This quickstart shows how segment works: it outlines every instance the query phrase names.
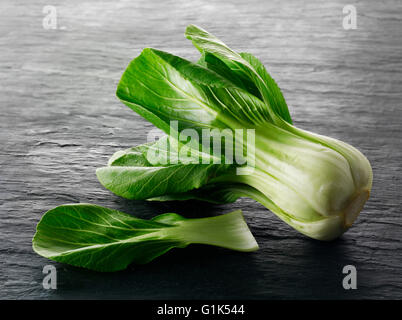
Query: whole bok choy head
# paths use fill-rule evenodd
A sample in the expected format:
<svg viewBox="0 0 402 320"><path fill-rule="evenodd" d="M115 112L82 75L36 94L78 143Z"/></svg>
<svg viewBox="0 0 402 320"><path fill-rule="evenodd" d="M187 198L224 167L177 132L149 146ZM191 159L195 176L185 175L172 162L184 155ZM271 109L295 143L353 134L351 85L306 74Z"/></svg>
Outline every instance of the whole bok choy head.
<svg viewBox="0 0 402 320"><path fill-rule="evenodd" d="M118 152L109 161L108 166L97 170L98 179L107 188L116 194L129 199L170 200L200 199L217 203L228 203L245 196L257 200L298 231L312 238L328 241L339 236L352 225L369 196L372 184L372 172L369 162L361 152L346 143L299 129L292 125L292 121L283 95L260 61L249 53L237 53L229 48L221 41L201 28L191 25L187 29L185 35L201 53L200 61L194 63L162 51L148 48L130 63L123 75L117 89L117 95L125 104L169 135L157 141ZM226 133L232 133L234 137L242 128L254 133L240 148L247 151L247 161L241 164L228 161L227 151L217 155L204 140L198 143L193 134L189 142L187 138L193 131L199 137L209 130L213 139L219 137L221 147L226 151L240 147L236 141L234 147L226 143Z"/></svg>

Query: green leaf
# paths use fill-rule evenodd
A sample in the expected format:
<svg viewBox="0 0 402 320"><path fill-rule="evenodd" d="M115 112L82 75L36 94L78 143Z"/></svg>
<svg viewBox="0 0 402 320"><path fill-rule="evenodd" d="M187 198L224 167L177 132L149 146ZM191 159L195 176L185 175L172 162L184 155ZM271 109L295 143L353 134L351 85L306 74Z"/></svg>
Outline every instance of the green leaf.
<svg viewBox="0 0 402 320"><path fill-rule="evenodd" d="M232 69L216 56L208 52L203 52L200 59L197 63L215 72L229 81L230 81L238 87L243 89L247 91L261 100L263 100L263 98L252 80L243 73L237 71L239 70Z"/></svg>
<svg viewBox="0 0 402 320"><path fill-rule="evenodd" d="M133 60L127 68L122 77L118 86L117 95L125 104L168 134L172 134L170 126L171 121L178 121L178 131L188 128L194 128L200 133L202 129L225 128L235 129L248 127L252 128L265 123L271 121L269 111L266 105L257 97L213 71L204 67L168 53L149 48L143 50L140 56Z"/></svg>
<svg viewBox="0 0 402 320"><path fill-rule="evenodd" d="M183 248L193 243L213 245L240 251L250 251L257 250L258 246L246 224L240 211L235 211L231 213L219 216L197 219L187 219L174 213L168 213L160 215L150 220L139 219L127 214L117 211L90 204L74 204L70 205L63 205L46 212L37 226L37 231L33 239L33 249L40 255L55 261L99 271L110 272L124 269L132 262L141 264L149 262L173 248Z"/></svg>
<svg viewBox="0 0 402 320"><path fill-rule="evenodd" d="M213 165L191 164L185 165L180 164L176 165L165 166L133 167L111 166L97 169L96 173L99 180L103 186L119 196L129 199L141 200L166 194L167 193L179 193L198 188L206 184L213 178L220 175L220 171L224 170L221 165Z"/></svg>
<svg viewBox="0 0 402 320"><path fill-rule="evenodd" d="M96 172L98 178L102 185L117 195L130 199L142 200L167 194L182 193L190 190L199 188L209 182L213 179L224 174L229 174L234 172L235 166L231 164L224 164L220 159L205 153L194 151L194 149L188 149L191 153L185 156L187 163L182 163L183 155L177 151L173 145L169 143L169 137L164 137L156 142L142 145L123 151L119 151L114 154L109 161L108 167L98 168ZM182 151L184 146L180 144L181 150Z"/></svg>
<svg viewBox="0 0 402 320"><path fill-rule="evenodd" d="M269 112L273 111L278 116L289 123L292 123L288 108L281 92L275 81L271 78L263 65L259 60L249 53L245 53L239 54L228 47L220 40L211 34L201 28L194 25L189 25L186 30L185 35L204 56L208 59L208 54L213 55L222 61L233 73L232 79L236 77L247 83L247 87L251 88L249 92L255 92L254 88L250 86L246 79L252 82L258 90L265 103L270 107ZM270 118L275 122L275 117L272 113ZM227 71L225 74L228 75Z"/></svg>

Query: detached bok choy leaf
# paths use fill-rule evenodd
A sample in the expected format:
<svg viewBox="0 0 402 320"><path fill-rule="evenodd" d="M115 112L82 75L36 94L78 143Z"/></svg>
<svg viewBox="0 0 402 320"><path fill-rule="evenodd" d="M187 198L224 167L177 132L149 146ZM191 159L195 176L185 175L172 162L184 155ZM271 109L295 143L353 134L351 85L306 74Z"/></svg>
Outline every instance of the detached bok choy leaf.
<svg viewBox="0 0 402 320"><path fill-rule="evenodd" d="M107 188L118 195L132 199L173 200L199 199L220 203L234 202L239 197L248 196L260 202L284 221L302 233L314 239L330 240L339 236L352 225L368 198L372 184L372 169L366 157L355 148L341 141L299 129L293 125L285 100L279 88L258 59L249 53L236 53L213 35L191 24L186 31L186 36L202 54L199 61L194 63L162 51L147 48L129 64L121 79L117 89L117 95L123 103L169 135L156 142L116 153L109 162L108 166L97 170L98 179ZM226 145L222 135L220 139L225 154L217 155L205 146L204 142L197 143L183 138L189 130L194 130L200 138L205 130L215 131L214 138L219 138L216 130L230 132L235 136L238 129L254 130L254 139L244 144L242 148L253 155L250 163L231 163L225 153L232 147ZM177 160L183 149L193 151L186 161L160 161L161 153ZM238 168L247 169L248 174L239 174ZM178 124L172 129L172 121ZM167 148L167 140L172 148Z"/></svg>
<svg viewBox="0 0 402 320"><path fill-rule="evenodd" d="M239 251L253 251L258 249L258 245L248 228L240 210L218 216L196 219L188 219L174 213L168 213L157 216L150 220L139 219L121 212L90 204L72 204L57 207L47 212L42 218L37 227L37 231L33 239L33 249L40 255L55 261L99 271L110 272L124 269L132 262L142 264L149 262L173 248L183 248L193 243L217 246Z"/></svg>

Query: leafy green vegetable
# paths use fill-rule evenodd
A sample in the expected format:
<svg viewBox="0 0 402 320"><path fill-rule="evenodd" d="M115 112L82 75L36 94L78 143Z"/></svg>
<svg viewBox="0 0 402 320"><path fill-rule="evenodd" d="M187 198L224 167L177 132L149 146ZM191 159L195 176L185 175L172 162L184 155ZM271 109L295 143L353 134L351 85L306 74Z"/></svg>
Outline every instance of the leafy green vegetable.
<svg viewBox="0 0 402 320"><path fill-rule="evenodd" d="M173 200L199 199L221 203L233 202L239 197L246 196L257 200L298 231L315 239L330 240L339 236L352 225L369 196L372 184L372 171L368 159L355 148L341 141L301 130L293 125L285 100L279 88L258 59L249 53L236 53L217 38L201 28L191 25L186 29L186 36L202 54L199 61L194 63L162 51L147 48L129 64L121 79L117 89L117 95L122 102L169 135L156 142L116 153L106 167L97 170L98 179L109 190L128 199ZM187 129L195 129L200 136L205 129L235 132L239 129L254 130L255 136L254 143L247 141L243 148L254 155L251 163L228 163L226 155L217 155L202 143L186 143L178 137ZM186 161L159 161L161 154L177 160L183 149L193 151ZM238 168L245 169L250 174L239 174ZM225 144L220 138L225 151L233 147ZM170 123L177 120L177 127L172 130ZM219 164L216 159L223 160Z"/></svg>
<svg viewBox="0 0 402 320"><path fill-rule="evenodd" d="M89 204L74 204L59 206L47 212L42 218L37 227L37 231L33 240L33 248L38 254L55 261L99 271L115 271L124 269L132 262L140 264L147 263L173 248L183 248L192 243L205 244L241 251L252 251L257 250L258 246L247 226L239 210L228 214L212 217L196 219L187 219L175 213L168 213L157 216L150 220L142 220L121 212Z"/></svg>
<svg viewBox="0 0 402 320"><path fill-rule="evenodd" d="M229 48L220 40L206 31L194 25L189 25L186 30L186 36L202 54L212 54L223 62L232 72L231 78L237 78L246 79L253 83L260 93L265 103L269 106L268 110L272 116L272 122L276 120L274 113L291 124L292 122L286 103L280 90L273 79L270 76L261 62L251 54L247 53L243 53L239 54Z"/></svg>

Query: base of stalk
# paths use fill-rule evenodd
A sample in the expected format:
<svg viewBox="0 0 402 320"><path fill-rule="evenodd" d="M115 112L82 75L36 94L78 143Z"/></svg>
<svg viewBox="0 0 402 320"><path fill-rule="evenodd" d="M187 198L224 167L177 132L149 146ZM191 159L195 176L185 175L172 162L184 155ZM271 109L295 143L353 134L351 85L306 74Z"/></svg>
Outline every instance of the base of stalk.
<svg viewBox="0 0 402 320"><path fill-rule="evenodd" d="M346 208L344 212L344 223L346 228L348 228L354 223L368 198L370 193L369 190L363 190L363 191L357 194Z"/></svg>

